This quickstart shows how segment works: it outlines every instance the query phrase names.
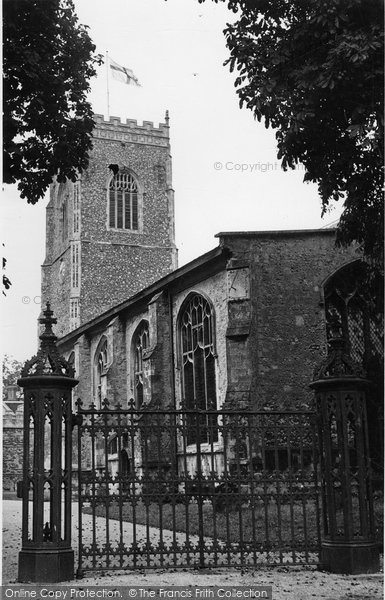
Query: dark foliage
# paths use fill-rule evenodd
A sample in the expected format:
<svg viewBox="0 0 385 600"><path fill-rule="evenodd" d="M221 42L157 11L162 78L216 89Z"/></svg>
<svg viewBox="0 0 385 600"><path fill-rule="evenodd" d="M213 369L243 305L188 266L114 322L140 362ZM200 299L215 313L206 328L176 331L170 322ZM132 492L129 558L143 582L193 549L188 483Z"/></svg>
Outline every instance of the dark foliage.
<svg viewBox="0 0 385 600"><path fill-rule="evenodd" d="M95 48L87 32L87 27L78 23L72 0L3 0L3 70L4 74L3 91L3 118L4 136L3 179L6 184L17 183L22 197L34 204L44 195L55 174L60 182L67 179L75 180L77 174L87 167L93 126L92 108L86 97L89 87L89 80L95 73L95 65L101 63L101 57L94 54Z"/></svg>
<svg viewBox="0 0 385 600"><path fill-rule="evenodd" d="M3 358L2 370L3 382L3 388L12 385L16 385L17 381L20 376L23 363L13 358L12 356L5 354Z"/></svg>
<svg viewBox="0 0 385 600"><path fill-rule="evenodd" d="M227 2L228 8L240 16L236 22L227 26L225 33L230 56L227 62L232 70L238 71L235 82L241 105L252 110L256 118L277 130L278 156L282 161L282 169L293 168L300 162L306 167L304 180L317 183L324 213L332 200L344 201L344 210L337 233L337 242L342 245L357 242L370 263L383 266L383 93L384 87L383 64L383 2L379 0L321 0L315 3L304 0L213 0Z"/></svg>
<svg viewBox="0 0 385 600"><path fill-rule="evenodd" d="M6 274L4 272L6 269L7 259L4 257L2 257L2 267L3 271L2 280L2 288L3 286L2 293L5 297L6 295L6 290L7 292L10 288L12 284L10 280ZM3 245L4 248L4 242L2 245Z"/></svg>

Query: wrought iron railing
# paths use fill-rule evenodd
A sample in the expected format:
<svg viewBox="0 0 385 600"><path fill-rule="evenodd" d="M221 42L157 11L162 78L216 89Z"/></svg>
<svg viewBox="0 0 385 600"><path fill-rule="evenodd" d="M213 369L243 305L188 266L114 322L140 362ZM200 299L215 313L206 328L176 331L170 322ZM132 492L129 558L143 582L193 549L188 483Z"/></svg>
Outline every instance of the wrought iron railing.
<svg viewBox="0 0 385 600"><path fill-rule="evenodd" d="M79 575L83 570L161 567L212 566L301 563L317 563L320 544L320 530L318 452L317 432L313 412L254 411L159 409L111 406L105 401L101 410L78 405L78 423ZM188 444L190 427L196 427L195 439L208 440L199 444Z"/></svg>

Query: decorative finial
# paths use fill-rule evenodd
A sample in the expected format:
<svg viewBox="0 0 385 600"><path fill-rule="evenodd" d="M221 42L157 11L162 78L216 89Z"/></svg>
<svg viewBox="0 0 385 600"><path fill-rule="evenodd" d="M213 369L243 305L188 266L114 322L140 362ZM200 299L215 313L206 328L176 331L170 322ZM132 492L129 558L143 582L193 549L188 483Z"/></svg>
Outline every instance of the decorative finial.
<svg viewBox="0 0 385 600"><path fill-rule="evenodd" d="M46 303L46 308L43 312L43 316L39 318L40 324L44 325L45 329L40 336L40 347L36 356L25 363L21 373L22 378L31 376L54 375L58 375L74 378L74 368L60 355L56 346L57 337L52 330L52 326L57 323L57 319L53 315L49 302Z"/></svg>
<svg viewBox="0 0 385 600"><path fill-rule="evenodd" d="M46 308L43 312L43 317L39 317L39 322L43 325L45 325L45 329L40 336L41 340L49 338L54 341L58 338L53 334L52 326L57 323L57 319L52 315L54 314L50 307L50 303L48 301L46 304Z"/></svg>
<svg viewBox="0 0 385 600"><path fill-rule="evenodd" d="M355 377L366 378L366 373L361 364L355 361L350 354L343 331L341 316L336 307L331 306L326 313L326 318L328 338L328 353L326 359L314 370L314 381L337 378Z"/></svg>
<svg viewBox="0 0 385 600"><path fill-rule="evenodd" d="M166 126L169 126L169 110L166 110L165 116L165 120Z"/></svg>

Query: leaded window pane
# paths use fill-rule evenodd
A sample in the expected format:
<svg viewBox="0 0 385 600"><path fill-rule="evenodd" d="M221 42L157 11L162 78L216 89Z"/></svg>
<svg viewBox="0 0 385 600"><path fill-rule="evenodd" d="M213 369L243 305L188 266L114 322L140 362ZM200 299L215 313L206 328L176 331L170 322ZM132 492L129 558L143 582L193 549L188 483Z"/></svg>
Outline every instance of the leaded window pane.
<svg viewBox="0 0 385 600"><path fill-rule="evenodd" d="M355 302L351 302L347 307L347 313L348 337L350 348L352 358L358 362L362 362L364 358L365 350L364 327L364 317L362 308Z"/></svg>
<svg viewBox="0 0 385 600"><path fill-rule="evenodd" d="M117 190L116 196L117 206L117 220L116 227L119 228L123 228L123 195L121 191Z"/></svg>
<svg viewBox="0 0 385 600"><path fill-rule="evenodd" d="M107 340L105 340L100 349L98 354L96 358L96 385L97 399L100 406L106 395L107 391L107 369L108 361Z"/></svg>
<svg viewBox="0 0 385 600"><path fill-rule="evenodd" d="M377 315L370 320L370 339L371 345L374 350L374 353L381 357L383 350L383 342L384 320L383 315Z"/></svg>
<svg viewBox="0 0 385 600"><path fill-rule="evenodd" d="M125 227L128 228L132 228L130 227L131 221L131 204L128 200L126 203L125 201Z"/></svg>
<svg viewBox="0 0 385 600"><path fill-rule="evenodd" d="M149 347L149 326L147 322L144 322L141 326L134 339L134 389L136 406L139 408L143 405L144 399L144 391L145 379L144 381L143 355L144 351Z"/></svg>
<svg viewBox="0 0 385 600"><path fill-rule="evenodd" d="M115 208L116 204L115 195L115 191L113 188L111 191L110 189L109 208L109 226L113 229L116 225L116 218L115 216L116 212Z"/></svg>
<svg viewBox="0 0 385 600"><path fill-rule="evenodd" d="M131 209L132 215L132 219L131 228L135 230L138 229L138 196L136 192L132 192L130 202Z"/></svg>
<svg viewBox="0 0 385 600"><path fill-rule="evenodd" d="M112 228L137 230L139 221L138 216L138 189L137 184L133 176L129 173L123 171L114 176L110 183L109 196L109 226Z"/></svg>
<svg viewBox="0 0 385 600"><path fill-rule="evenodd" d="M380 299L373 298L373 294L368 294L368 273L364 262L357 261L344 266L328 281L324 291L327 332L327 337L331 338L332 334L329 322L336 317L346 344L346 348L352 358L363 366L367 377L373 384L367 399L367 411L370 449L372 464L377 478L381 479L382 475L383 453L383 355L383 310Z"/></svg>
<svg viewBox="0 0 385 600"><path fill-rule="evenodd" d="M213 325L213 315L211 306L201 295L195 294L189 301L180 317L180 329L182 360L183 400L186 409L196 409L204 411L217 408L216 393L215 367ZM187 444L197 443L218 441L218 433L216 416L204 415L198 419L193 415L187 415L186 419L187 427Z"/></svg>
<svg viewBox="0 0 385 600"><path fill-rule="evenodd" d="M370 299L366 297L365 280L365 268L361 262L347 265L339 270L328 283L325 289L325 308L327 324L330 315L337 312L343 335L347 344L347 348L353 358L361 363L366 363L370 356L376 356L383 360L383 315L371 305ZM330 333L328 328L328 338Z"/></svg>

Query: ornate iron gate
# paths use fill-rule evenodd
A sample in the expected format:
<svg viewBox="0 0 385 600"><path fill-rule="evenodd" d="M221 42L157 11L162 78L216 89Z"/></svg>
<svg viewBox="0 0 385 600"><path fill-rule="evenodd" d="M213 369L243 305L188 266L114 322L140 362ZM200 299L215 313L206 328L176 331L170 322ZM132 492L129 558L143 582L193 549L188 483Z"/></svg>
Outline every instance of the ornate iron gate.
<svg viewBox="0 0 385 600"><path fill-rule="evenodd" d="M79 576L85 570L114 569L240 566L254 566L260 564L317 563L320 543L317 435L313 412L252 411L149 409L112 407L105 401L102 409L78 407L78 434Z"/></svg>

